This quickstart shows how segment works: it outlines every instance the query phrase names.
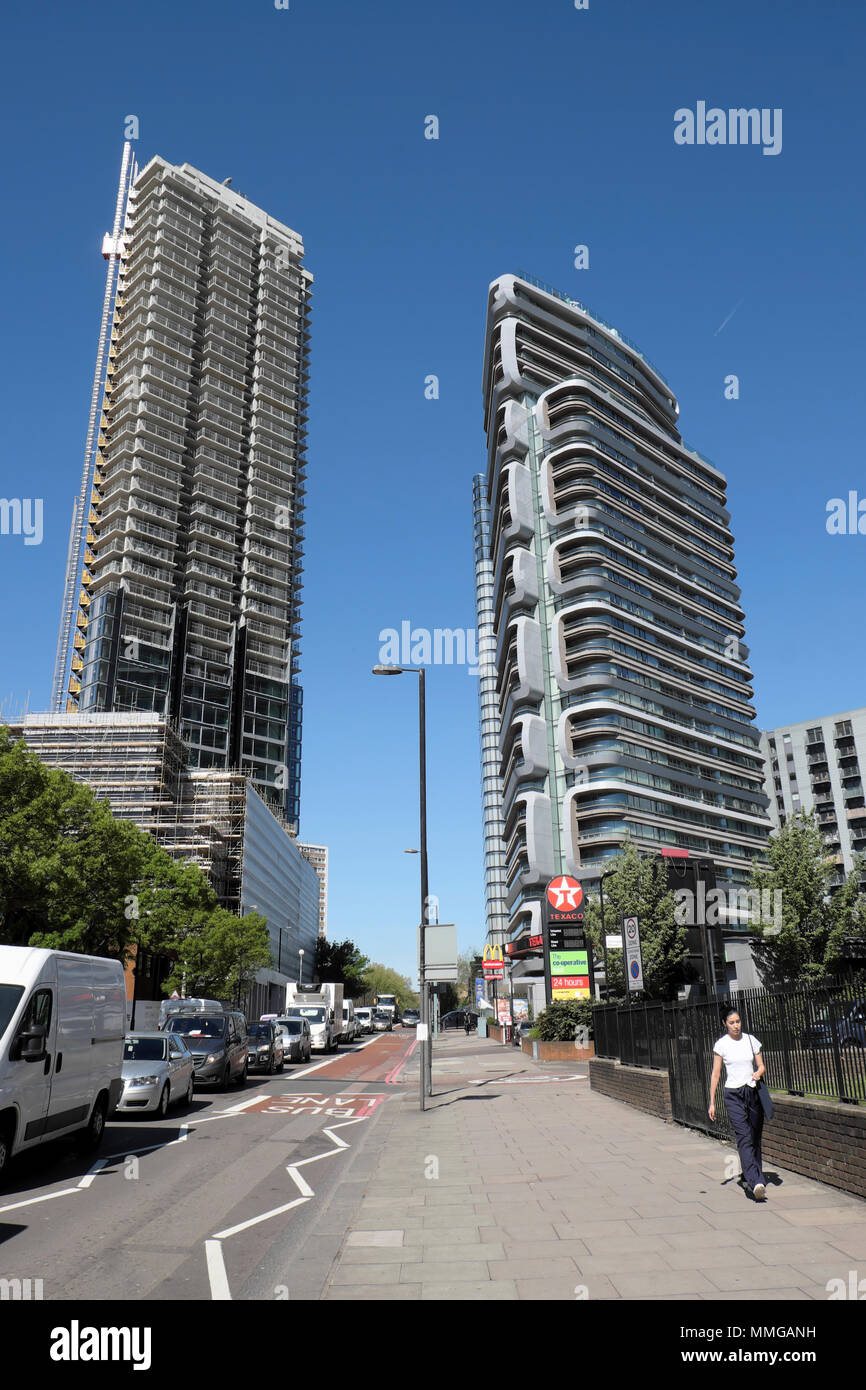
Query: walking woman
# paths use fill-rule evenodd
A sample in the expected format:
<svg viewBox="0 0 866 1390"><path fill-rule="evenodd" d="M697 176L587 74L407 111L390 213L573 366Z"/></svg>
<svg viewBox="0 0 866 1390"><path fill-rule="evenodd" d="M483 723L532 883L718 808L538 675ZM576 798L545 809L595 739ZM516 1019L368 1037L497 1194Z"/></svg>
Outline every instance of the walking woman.
<svg viewBox="0 0 866 1390"><path fill-rule="evenodd" d="M724 1092L726 1109L735 1132L743 1176L756 1201L766 1201L766 1189L762 1167L761 1144L764 1114L756 1086L765 1073L760 1041L743 1032L738 1009L731 1007L723 1015L726 1033L715 1042L708 1112L711 1121L715 1121L715 1098L723 1061L726 1069Z"/></svg>

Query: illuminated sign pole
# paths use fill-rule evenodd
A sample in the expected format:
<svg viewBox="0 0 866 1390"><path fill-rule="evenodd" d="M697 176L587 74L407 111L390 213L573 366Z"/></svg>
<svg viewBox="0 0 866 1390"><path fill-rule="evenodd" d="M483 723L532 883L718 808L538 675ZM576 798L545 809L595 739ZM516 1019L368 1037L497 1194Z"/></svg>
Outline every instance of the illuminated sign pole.
<svg viewBox="0 0 866 1390"><path fill-rule="evenodd" d="M546 998L548 1003L562 1000L594 997L594 978L591 941L586 931L583 907L583 890L578 881L565 874L551 880L547 888L547 921L544 936L544 959Z"/></svg>

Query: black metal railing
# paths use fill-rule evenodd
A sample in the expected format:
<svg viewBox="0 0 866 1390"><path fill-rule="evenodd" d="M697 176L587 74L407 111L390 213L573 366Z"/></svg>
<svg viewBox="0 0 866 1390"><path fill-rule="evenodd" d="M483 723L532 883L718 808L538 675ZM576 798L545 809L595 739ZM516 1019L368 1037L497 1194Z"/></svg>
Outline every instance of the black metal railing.
<svg viewBox="0 0 866 1390"><path fill-rule="evenodd" d="M735 1005L741 1014L743 1029L761 1044L769 1088L778 1093L852 1103L866 1103L866 976L861 975L830 983L765 990L736 991L723 999L681 1003L652 1002L600 1005L593 1009L593 1027L596 1055L632 1066L668 1070L674 1118L730 1139L732 1132L723 1105L723 1077L716 1099L716 1123L711 1123L707 1112L713 1043L725 1032L721 1019L722 1005Z"/></svg>

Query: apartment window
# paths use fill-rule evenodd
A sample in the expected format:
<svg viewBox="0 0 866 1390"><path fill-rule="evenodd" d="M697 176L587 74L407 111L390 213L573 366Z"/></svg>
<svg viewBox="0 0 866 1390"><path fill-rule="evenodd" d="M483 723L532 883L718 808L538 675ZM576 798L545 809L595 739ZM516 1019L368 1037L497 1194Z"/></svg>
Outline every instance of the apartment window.
<svg viewBox="0 0 866 1390"><path fill-rule="evenodd" d="M851 721L839 721L834 727L834 729L836 736L850 736L853 734L853 730Z"/></svg>

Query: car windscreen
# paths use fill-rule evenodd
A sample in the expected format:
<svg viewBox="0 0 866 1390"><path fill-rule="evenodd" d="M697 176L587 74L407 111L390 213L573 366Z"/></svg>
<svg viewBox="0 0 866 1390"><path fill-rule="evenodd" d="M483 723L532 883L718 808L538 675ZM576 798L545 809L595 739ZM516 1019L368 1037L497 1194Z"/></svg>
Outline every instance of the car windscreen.
<svg viewBox="0 0 866 1390"><path fill-rule="evenodd" d="M124 1046L123 1061L163 1061L166 1056L167 1042L165 1038L139 1038L131 1037L126 1039Z"/></svg>
<svg viewBox="0 0 866 1390"><path fill-rule="evenodd" d="M0 984L0 1037L4 1034L12 1017L16 1010L25 989L20 985Z"/></svg>
<svg viewBox="0 0 866 1390"><path fill-rule="evenodd" d="M389 1020L390 1016L388 1012L384 1010L377 1010L373 1014L374 1018L381 1021L385 1021Z"/></svg>
<svg viewBox="0 0 866 1390"><path fill-rule="evenodd" d="M247 1025L247 1032L249 1037L258 1038L269 1039L271 1035L270 1032L270 1025L261 1023L257 1024L251 1023Z"/></svg>
<svg viewBox="0 0 866 1390"><path fill-rule="evenodd" d="M167 1030L194 1038L198 1037L211 1038L221 1038L225 1036L227 1024L227 1018L212 1018L196 1016L175 1016L170 1019L167 1025Z"/></svg>
<svg viewBox="0 0 866 1390"><path fill-rule="evenodd" d="M287 1032L293 1034L299 1034L303 1032L303 1022L299 1019L286 1019L279 1021L279 1026L283 1028Z"/></svg>

